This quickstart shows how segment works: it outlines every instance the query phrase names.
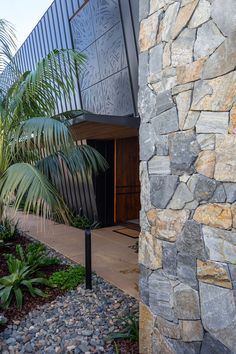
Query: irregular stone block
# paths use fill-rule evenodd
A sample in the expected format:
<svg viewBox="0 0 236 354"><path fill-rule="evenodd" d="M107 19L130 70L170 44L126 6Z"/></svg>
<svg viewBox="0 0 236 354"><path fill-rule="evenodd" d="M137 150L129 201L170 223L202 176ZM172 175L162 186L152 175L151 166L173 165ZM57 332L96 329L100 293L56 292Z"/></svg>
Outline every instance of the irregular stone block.
<svg viewBox="0 0 236 354"><path fill-rule="evenodd" d="M177 186L178 181L178 177L169 175L167 176L151 176L150 180L151 192L150 194L152 206L163 209L166 208L166 207L173 195Z"/></svg>
<svg viewBox="0 0 236 354"><path fill-rule="evenodd" d="M230 203L234 203L236 200L236 183L224 183L223 186L224 184L224 189L226 193L227 198L227 202Z"/></svg>
<svg viewBox="0 0 236 354"><path fill-rule="evenodd" d="M149 52L143 52L139 54L139 79L138 77L139 82L139 86L143 86L147 84L148 76L149 72L148 71Z"/></svg>
<svg viewBox="0 0 236 354"><path fill-rule="evenodd" d="M203 150L214 150L215 148L215 134L198 134L197 136L197 140L199 145L202 151Z"/></svg>
<svg viewBox="0 0 236 354"><path fill-rule="evenodd" d="M197 342L187 343L182 341L169 338L167 338L161 335L157 329L154 330L153 341L153 353L158 354L177 354L175 353L184 354L200 354L201 342Z"/></svg>
<svg viewBox="0 0 236 354"><path fill-rule="evenodd" d="M204 283L200 283L201 312L203 325L206 331L210 332L211 334L221 342L228 348L234 352L236 347L236 306L233 291L228 289Z"/></svg>
<svg viewBox="0 0 236 354"><path fill-rule="evenodd" d="M164 48L163 55L163 68L169 67L171 64L171 43L169 42L167 43L166 43Z"/></svg>
<svg viewBox="0 0 236 354"><path fill-rule="evenodd" d="M199 146L197 142L195 133L192 131L179 132L169 135L169 149L170 155L171 169L172 173L180 175L184 173L192 173L194 170L194 162L196 159L200 150L199 151Z"/></svg>
<svg viewBox="0 0 236 354"><path fill-rule="evenodd" d="M177 264L177 251L176 244L174 243L167 242L163 241L162 244L163 259L162 262L163 269L166 274L170 274L171 275L176 276Z"/></svg>
<svg viewBox="0 0 236 354"><path fill-rule="evenodd" d="M227 134L228 130L229 117L229 113L227 112L201 112L200 116L196 125L196 129L197 133L212 133Z"/></svg>
<svg viewBox="0 0 236 354"><path fill-rule="evenodd" d="M179 319L190 320L196 320L200 319L200 312L199 299L198 292L187 285L182 283L181 283L174 288L174 306L177 318Z"/></svg>
<svg viewBox="0 0 236 354"><path fill-rule="evenodd" d="M182 65L177 67L177 83L180 84L184 84L195 81L200 79L201 77L203 66L203 65L205 62L206 58L202 58L198 60L186 65Z"/></svg>
<svg viewBox="0 0 236 354"><path fill-rule="evenodd" d="M230 113L230 119L229 130L229 134L236 134L236 105L234 105L231 110Z"/></svg>
<svg viewBox="0 0 236 354"><path fill-rule="evenodd" d="M155 143L156 147L156 154L162 156L167 156L169 152L168 141L168 135L156 135Z"/></svg>
<svg viewBox="0 0 236 354"><path fill-rule="evenodd" d="M224 35L228 36L229 35L236 30L235 16L231 15L236 13L236 4L234 0L226 0L224 3L224 11L222 11L222 4L221 0L215 0L212 5L212 10L211 14L214 21L217 25Z"/></svg>
<svg viewBox="0 0 236 354"><path fill-rule="evenodd" d="M197 265L196 258L195 258L191 255L184 254L178 253L177 262L177 274L179 281L188 285L192 288L196 290L198 290L197 269Z"/></svg>
<svg viewBox="0 0 236 354"><path fill-rule="evenodd" d="M180 320L181 332L181 336L183 341L186 342L198 342L202 341L203 337L203 329L201 321L199 320L192 321L182 320L181 322Z"/></svg>
<svg viewBox="0 0 236 354"><path fill-rule="evenodd" d="M149 122L152 117L156 116L157 109L158 105L157 100L157 95L146 85L139 88L139 112L142 119L142 122L145 123Z"/></svg>
<svg viewBox="0 0 236 354"><path fill-rule="evenodd" d="M181 334L180 333L181 329L180 325L166 320L163 318L159 316L157 316L155 322L155 327L158 328L158 329L160 333L161 334L167 337L175 339L180 339Z"/></svg>
<svg viewBox="0 0 236 354"><path fill-rule="evenodd" d="M191 105L191 110L204 111L218 111L226 112L230 110L235 100L236 82L236 75L235 71L230 73L211 80L202 80L195 82L194 86L192 106ZM224 90L221 88L224 87Z"/></svg>
<svg viewBox="0 0 236 354"><path fill-rule="evenodd" d="M191 111L188 114L187 119L186 117L185 123L183 129L183 130L187 130L192 129L194 128L196 124L200 114L199 112Z"/></svg>
<svg viewBox="0 0 236 354"><path fill-rule="evenodd" d="M140 51L142 52L147 50L155 45L156 41L157 29L158 31L159 18L158 13L154 13L154 14L142 20L140 26L139 39Z"/></svg>
<svg viewBox="0 0 236 354"><path fill-rule="evenodd" d="M141 124L139 132L140 140L140 159L143 160L148 160L154 155L155 151L155 133L154 133L150 123L145 123Z"/></svg>
<svg viewBox="0 0 236 354"><path fill-rule="evenodd" d="M157 213L155 226L153 227L151 232L157 237L160 239L171 242L177 241L176 240L180 234L185 223L188 219L189 213L187 210L173 210L168 209L164 210L158 210Z"/></svg>
<svg viewBox="0 0 236 354"><path fill-rule="evenodd" d="M177 131L179 126L178 122L178 118L177 111L175 107L172 108L160 114L154 118L152 119L152 123L154 130L157 135L162 134L168 134L168 133Z"/></svg>
<svg viewBox="0 0 236 354"><path fill-rule="evenodd" d="M155 238L154 236L147 232L142 232L139 239L139 263L143 264L146 267L153 270L158 269L162 267L162 245L161 241Z"/></svg>
<svg viewBox="0 0 236 354"><path fill-rule="evenodd" d="M171 39L171 37L172 29L176 19L180 5L179 2L175 2L169 6L165 13L165 15L162 24L162 41L167 42Z"/></svg>
<svg viewBox="0 0 236 354"><path fill-rule="evenodd" d="M209 203L225 203L226 201L226 195L225 190L223 184L219 184L216 189L212 197L209 201ZM228 199L227 202L229 202Z"/></svg>
<svg viewBox="0 0 236 354"><path fill-rule="evenodd" d="M232 351L227 348L220 342L215 338L210 335L209 333L205 333L203 340L200 354L234 354Z"/></svg>
<svg viewBox="0 0 236 354"><path fill-rule="evenodd" d="M187 84L183 84L173 87L172 90L172 94L175 95L176 95L182 92L190 90L193 88L193 83L185 83ZM178 71L178 68L177 69Z"/></svg>
<svg viewBox="0 0 236 354"><path fill-rule="evenodd" d="M208 59L205 64L204 67L202 75L202 79L208 79L215 78L215 77L223 75L235 69L236 55L236 40L235 33L233 33L224 41Z"/></svg>
<svg viewBox="0 0 236 354"><path fill-rule="evenodd" d="M156 112L155 116L156 116L166 111L172 109L170 108L174 107L174 103L172 97L171 91L169 90L162 92L157 95L156 98L157 102L156 109L155 113Z"/></svg>
<svg viewBox="0 0 236 354"><path fill-rule="evenodd" d="M187 184L189 189L193 194L195 199L200 202L203 201L208 201L213 195L215 191L217 186L217 182L215 180L199 174L195 174L190 177L190 178Z"/></svg>
<svg viewBox="0 0 236 354"><path fill-rule="evenodd" d="M187 24L189 21L197 5L199 0L194 0L185 6L181 7L181 8L178 13L175 24L172 31L172 38L175 39Z"/></svg>
<svg viewBox="0 0 236 354"><path fill-rule="evenodd" d="M192 220L188 220L186 223L180 236L177 240L177 249L181 254L185 254L197 257L200 259L205 259L206 255L205 250L202 233L201 226L199 224Z"/></svg>
<svg viewBox="0 0 236 354"><path fill-rule="evenodd" d="M229 265L229 270L232 282L233 289L236 290L236 265L229 264L228 267Z"/></svg>
<svg viewBox="0 0 236 354"><path fill-rule="evenodd" d="M140 21L146 17L148 16L149 12L149 2L148 2L145 0L140 0L139 5L139 19Z"/></svg>
<svg viewBox="0 0 236 354"><path fill-rule="evenodd" d="M213 178L215 169L215 163L216 159L215 152L213 151L202 151L198 156L198 157L195 163L195 168L197 172L201 174L210 178Z"/></svg>
<svg viewBox="0 0 236 354"><path fill-rule="evenodd" d="M200 0L198 5L188 25L189 28L196 28L198 27L209 20L211 13L211 4L206 0Z"/></svg>
<svg viewBox="0 0 236 354"><path fill-rule="evenodd" d="M170 160L169 156L155 156L148 162L149 170L149 174L152 175L167 175L171 173L170 166Z"/></svg>
<svg viewBox="0 0 236 354"><path fill-rule="evenodd" d="M179 129L182 130L184 126L186 118L188 114L190 108L192 96L192 92L190 89L189 91L185 91L181 93L176 96L176 101L178 110L179 122Z"/></svg>
<svg viewBox="0 0 236 354"><path fill-rule="evenodd" d="M209 226L219 228L226 229L230 229L232 226L232 218L231 209L229 204L205 204L207 205L202 205L197 208L194 214L193 219L198 222Z"/></svg>
<svg viewBox="0 0 236 354"><path fill-rule="evenodd" d="M197 274L198 280L202 282L219 286L226 288L232 289L232 286L228 269L227 265L223 263L216 262L210 261L206 261L204 262L200 260L197 260Z"/></svg>
<svg viewBox="0 0 236 354"><path fill-rule="evenodd" d="M221 33L213 21L209 21L205 23L199 28L198 29L197 34L197 38L195 42L194 49L194 58L197 59L207 56L211 55L215 50L225 39L225 38Z"/></svg>
<svg viewBox="0 0 236 354"><path fill-rule="evenodd" d="M139 288L140 300L145 304L148 306L149 304L149 300L148 281L150 274L151 276L152 271L141 264L139 266L140 271L139 274Z"/></svg>
<svg viewBox="0 0 236 354"><path fill-rule="evenodd" d="M212 228L207 226L203 226L203 235L207 253L210 260L221 262L228 262L236 265L236 232L228 231L220 229Z"/></svg>
<svg viewBox="0 0 236 354"><path fill-rule="evenodd" d="M140 167L140 173L141 189L141 193L140 198L142 209L144 212L149 210L151 209L150 192L150 187L151 189L150 182L148 173L148 169L147 162L142 162L141 160Z"/></svg>
<svg viewBox="0 0 236 354"><path fill-rule="evenodd" d="M141 303L140 304L140 320L139 324L140 328L140 339L139 337L140 344L139 342L140 348L142 348L142 353L152 354L152 336L154 324L154 319L153 315L148 307Z"/></svg>
<svg viewBox="0 0 236 354"><path fill-rule="evenodd" d="M156 74L162 70L162 64L163 50L163 46L164 45L160 44L158 45L157 45L153 48L150 51L149 63L149 67L150 75Z"/></svg>
<svg viewBox="0 0 236 354"><path fill-rule="evenodd" d="M234 135L218 136L217 134L216 139L216 145L215 149L216 155L216 161L214 178L217 180L227 182L236 182L236 136Z"/></svg>
<svg viewBox="0 0 236 354"><path fill-rule="evenodd" d="M172 66L176 67L176 66L188 64L192 62L193 60L193 46L194 46L196 30L195 29L191 29L185 28L177 38L172 44Z"/></svg>
<svg viewBox="0 0 236 354"><path fill-rule="evenodd" d="M180 183L177 188L168 206L168 208L173 209L183 209L186 203L193 201L193 195L190 191L185 183Z"/></svg>

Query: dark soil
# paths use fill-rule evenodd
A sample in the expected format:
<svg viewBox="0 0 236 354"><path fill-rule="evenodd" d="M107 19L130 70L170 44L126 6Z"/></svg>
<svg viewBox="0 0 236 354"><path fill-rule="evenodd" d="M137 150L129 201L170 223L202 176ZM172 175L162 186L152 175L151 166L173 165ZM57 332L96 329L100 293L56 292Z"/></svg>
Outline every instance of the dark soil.
<svg viewBox="0 0 236 354"><path fill-rule="evenodd" d="M67 291L56 288L45 288L47 289L41 287L42 290L47 293L47 297L33 297L25 290L24 296L24 300L23 307L20 311L13 302L9 309L5 310L0 308L0 312L7 317L8 320L7 325L18 322L26 315L31 311L35 309L39 306L52 301L58 296L63 294ZM5 276L9 274L4 254L16 254L15 249L17 244L21 244L23 248L33 242L21 235L22 236L17 236L13 239L9 241L7 247L0 247L0 277ZM49 278L54 272L62 270L69 268L65 265L55 265L43 268L43 277ZM0 331L4 329L4 326L0 326Z"/></svg>
<svg viewBox="0 0 236 354"><path fill-rule="evenodd" d="M120 354L139 354L139 348L138 343L130 340L124 339L122 340L116 340L115 343L116 344L115 349L117 348L117 352Z"/></svg>

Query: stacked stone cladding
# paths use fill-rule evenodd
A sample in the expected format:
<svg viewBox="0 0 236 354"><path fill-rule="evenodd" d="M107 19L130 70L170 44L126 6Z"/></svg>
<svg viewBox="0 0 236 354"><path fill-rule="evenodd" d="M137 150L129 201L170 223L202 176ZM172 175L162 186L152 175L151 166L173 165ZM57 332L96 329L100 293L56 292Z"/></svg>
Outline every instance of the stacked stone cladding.
<svg viewBox="0 0 236 354"><path fill-rule="evenodd" d="M236 0L140 0L140 11L139 102L139 112L141 117L140 138L140 158L141 200L142 208L140 213L141 227L139 258L140 268L140 353L151 354L225 354L236 353L236 166Z"/></svg>

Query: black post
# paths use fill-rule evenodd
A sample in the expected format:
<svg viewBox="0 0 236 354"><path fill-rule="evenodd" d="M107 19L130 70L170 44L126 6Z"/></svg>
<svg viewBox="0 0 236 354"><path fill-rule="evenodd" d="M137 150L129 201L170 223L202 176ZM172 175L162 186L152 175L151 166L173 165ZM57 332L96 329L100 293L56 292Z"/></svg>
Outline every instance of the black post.
<svg viewBox="0 0 236 354"><path fill-rule="evenodd" d="M92 263L91 244L91 229L88 227L86 227L85 232L85 259L86 277L86 289L92 289Z"/></svg>

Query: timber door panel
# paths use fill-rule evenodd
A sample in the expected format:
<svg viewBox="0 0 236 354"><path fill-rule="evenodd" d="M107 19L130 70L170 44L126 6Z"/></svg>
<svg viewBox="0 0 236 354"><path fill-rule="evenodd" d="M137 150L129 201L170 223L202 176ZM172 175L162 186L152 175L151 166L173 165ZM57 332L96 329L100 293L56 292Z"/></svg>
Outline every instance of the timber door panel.
<svg viewBox="0 0 236 354"><path fill-rule="evenodd" d="M115 210L114 215L115 223L121 223L130 220L139 218L140 202L140 193L139 170L139 148L138 137L131 137L133 138L119 139L115 141L115 193L114 208Z"/></svg>

